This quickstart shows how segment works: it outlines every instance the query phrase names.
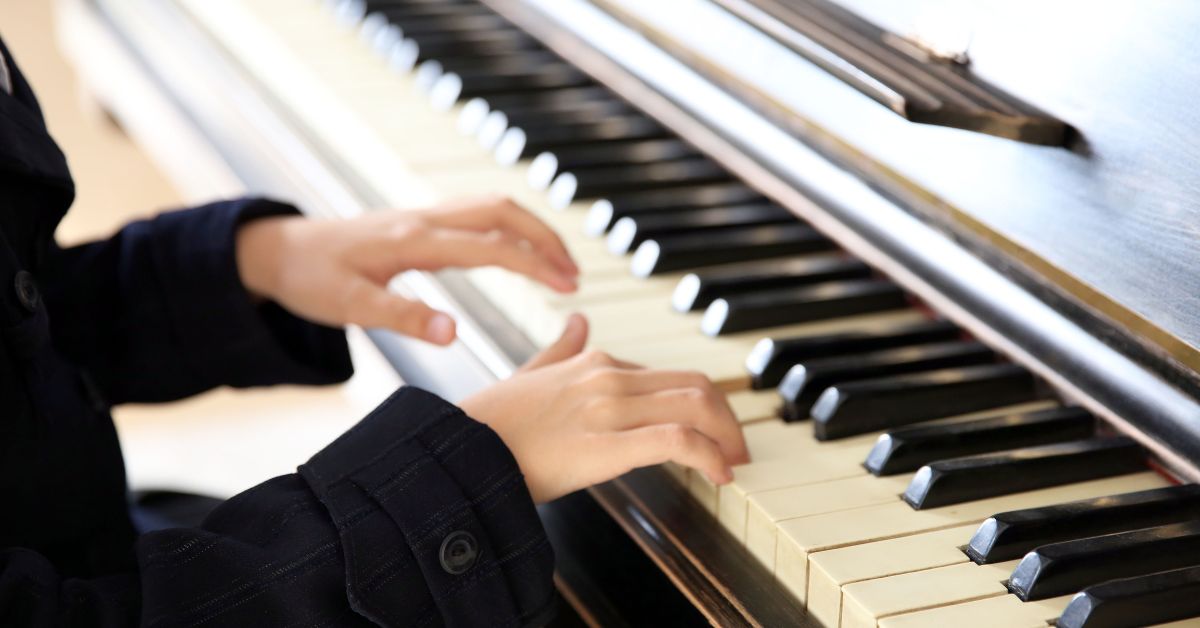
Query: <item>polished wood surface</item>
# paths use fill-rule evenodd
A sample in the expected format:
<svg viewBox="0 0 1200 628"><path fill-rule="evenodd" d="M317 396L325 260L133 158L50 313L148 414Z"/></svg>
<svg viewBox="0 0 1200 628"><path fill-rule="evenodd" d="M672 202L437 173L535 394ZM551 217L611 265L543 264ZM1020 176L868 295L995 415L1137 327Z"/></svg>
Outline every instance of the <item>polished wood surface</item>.
<svg viewBox="0 0 1200 628"><path fill-rule="evenodd" d="M611 516L715 626L819 626L805 612L800 604L781 589L772 575L681 486L661 468L648 468L634 471L616 480L593 488L589 491Z"/></svg>
<svg viewBox="0 0 1200 628"><path fill-rule="evenodd" d="M882 0L846 0L840 4L893 32L908 33L929 16L948 12L970 35L971 68L979 77L1073 126L1081 134L1069 149L1029 145L980 134L911 123L745 24L730 26L730 14L704 0L641 4L627 0L603 0L602 4L635 19L646 34L724 82L735 80L748 100L774 110L792 130L930 222L943 229L1028 286L1043 286L1063 309L1074 308L1077 319L1098 318L1106 323L1093 329L1124 350L1196 394L1200 364L1200 282L1196 224L1200 224L1200 180L1195 165L1200 155L1192 139L1200 129L1194 109L1200 54L1189 42L1200 21L1200 6L1181 3L1095 8L1081 1L1045 4L1029 1L972 3L970 8L935 0L899 3ZM687 27L670 17L683 11L692 17Z"/></svg>
<svg viewBox="0 0 1200 628"><path fill-rule="evenodd" d="M563 599L559 615L575 615L558 621L555 625L570 625L575 617L582 625L612 627L640 625L703 626L708 624L705 618L625 532L586 491L574 493L539 507L539 513L556 554L556 582Z"/></svg>
<svg viewBox="0 0 1200 628"><path fill-rule="evenodd" d="M1040 145L1063 146L1072 138L1073 130L1063 122L979 79L971 70L966 50L955 50L920 36L889 32L829 0L713 0L732 13L763 31L812 63L905 118L915 122L952 127Z"/></svg>

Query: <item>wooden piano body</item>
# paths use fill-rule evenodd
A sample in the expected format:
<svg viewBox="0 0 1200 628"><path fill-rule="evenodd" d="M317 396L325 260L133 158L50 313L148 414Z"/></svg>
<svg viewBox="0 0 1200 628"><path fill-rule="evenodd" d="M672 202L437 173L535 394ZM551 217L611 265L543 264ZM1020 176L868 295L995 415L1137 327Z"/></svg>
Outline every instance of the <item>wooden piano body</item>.
<svg viewBox="0 0 1200 628"><path fill-rule="evenodd" d="M844 0L838 4L895 34L950 13L950 29L970 30L969 73L1070 128L1061 146L1046 146L907 120L855 85L797 51L796 33L754 11L788 4L731 0L481 0L482 6L503 16L724 168L899 284L918 301L1038 377L1062 404L1076 404L1100 418L1106 432L1133 436L1151 455L1157 469L1034 491L1035 501L992 498L1009 509L1133 491L1200 479L1200 273L1200 209L1194 104L1200 55L1189 43L1200 13L1189 7L1093 7L1088 3L979 2L965 19L953 3ZM959 551L991 506L965 507L940 522L919 520L910 531L875 531L857 541L821 540L821 520L852 529L851 510L904 519L896 477L877 479L857 467L875 436L844 445L855 464L808 486L763 482L764 470L829 458L795 436L806 426L768 417L769 393L749 392L741 361L754 338L778 335L768 329L710 340L695 332L700 316L667 313L673 279L653 278L632 288L613 271L628 264L580 235L589 198L559 212L525 183L524 167L504 168L458 128L462 104L437 112L411 75L395 71L362 35L356 4L290 0L61 0L62 39L95 94L193 197L247 190L291 198L316 215L349 215L384 206L419 206L458 190L507 193L536 208L568 237L598 289L574 302L558 302L502 273L405 274L395 285L458 314L462 343L443 351L378 331L371 336L407 381L455 399L505 376L554 332L565 308L578 306L602 319L600 346L663 366L698 364L732 391L765 466L741 471L734 486L718 489L680 470L644 469L543 508L543 517L560 556L559 586L579 617L588 624L853 625L1043 625L1061 613L1067 597L1023 604L1002 585L1012 564L978 566ZM664 340L625 337L620 330L644 319L663 330ZM922 555L913 568L867 559L871 550ZM888 483L881 499L855 495L869 480ZM895 594L901 587L942 587L941 595ZM369 38L378 46L385 36L377 22Z"/></svg>

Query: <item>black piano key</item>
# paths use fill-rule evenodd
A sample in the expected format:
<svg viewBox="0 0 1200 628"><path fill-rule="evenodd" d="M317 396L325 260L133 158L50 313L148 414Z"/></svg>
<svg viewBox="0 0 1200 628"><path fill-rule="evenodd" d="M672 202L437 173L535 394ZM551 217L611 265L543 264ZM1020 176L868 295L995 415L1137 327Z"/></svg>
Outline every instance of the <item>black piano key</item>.
<svg viewBox="0 0 1200 628"><path fill-rule="evenodd" d="M407 71L426 61L437 60L443 63L453 59L464 58L471 59L495 55L508 55L542 50L540 42L524 34L516 34L509 31L426 35L416 35L402 40L388 53L389 61L393 67L401 71Z"/></svg>
<svg viewBox="0 0 1200 628"><path fill-rule="evenodd" d="M864 467L877 477L915 471L924 465L938 460L1081 439L1091 436L1094 430L1094 417L1084 409L1073 407L1062 407L1031 412L990 417L962 423L902 428L881 435L864 462Z"/></svg>
<svg viewBox="0 0 1200 628"><path fill-rule="evenodd" d="M1184 568L1113 580L1087 587L1072 599L1055 624L1058 628L1122 628L1155 625L1200 617L1200 566L1190 566Z"/></svg>
<svg viewBox="0 0 1200 628"><path fill-rule="evenodd" d="M616 255L629 253L646 240L684 233L692 233L738 226L749 226L771 224L785 224L798 222L795 216L785 209L774 204L755 204L731 207L710 208L623 218L614 225L607 239L607 248ZM828 279L840 279L850 277L847 273L836 274ZM795 284L780 281L773 284L778 287ZM746 281L752 278L742 277Z"/></svg>
<svg viewBox="0 0 1200 628"><path fill-rule="evenodd" d="M712 233L675 235L643 242L632 256L631 269L635 276L646 277L656 274L731 263L781 257L834 249L836 244L806 225L800 224L776 225L732 228Z"/></svg>
<svg viewBox="0 0 1200 628"><path fill-rule="evenodd" d="M1192 520L1200 520L1200 485L1188 484L1141 491L996 514L982 524L967 545L966 554L979 565L1017 559L1040 545Z"/></svg>
<svg viewBox="0 0 1200 628"><path fill-rule="evenodd" d="M1200 521L1185 522L1044 545L1027 554L1014 570L1007 587L1023 601L1039 600L1077 592L1087 587L1118 578L1127 578L1195 566L1200 559Z"/></svg>
<svg viewBox="0 0 1200 628"><path fill-rule="evenodd" d="M617 116L628 116L636 113L629 104L614 97L586 101L534 103L521 106L495 110L493 114L503 125L505 129L509 127L520 127L526 130L542 126L557 126L567 124L586 124Z"/></svg>
<svg viewBox="0 0 1200 628"><path fill-rule="evenodd" d="M549 190L550 202L553 207L565 207L576 199L594 199L607 194L665 188L729 181L733 178L724 168L703 156L688 159L649 164L610 166L564 173L555 179Z"/></svg>
<svg viewBox="0 0 1200 628"><path fill-rule="evenodd" d="M571 90L592 85L590 79L570 66L562 63L543 68L515 70L511 73L476 70L464 72L447 72L439 76L426 91L431 104L436 110L448 110L461 100L469 100L475 98L489 98L500 95L521 94L533 94L548 91Z"/></svg>
<svg viewBox="0 0 1200 628"><path fill-rule="evenodd" d="M840 280L863 279L872 276L872 268L857 260L837 255L813 255L793 258L751 262L684 275L672 294L672 306L677 311L685 313L705 308L718 298L724 298L772 289L802 286ZM609 249L614 250L614 238L621 244L627 239L635 246L645 239L657 236L658 232L672 226L675 213L661 215L668 220L660 222L657 215L623 218L609 235ZM619 234L623 221L630 221L632 234ZM770 205L753 207L774 208L772 213L785 212L779 216L791 217L790 213ZM698 215L711 210L694 210Z"/></svg>
<svg viewBox="0 0 1200 628"><path fill-rule="evenodd" d="M521 76L537 72L565 71L570 66L551 52L543 50L523 50L502 54L442 58L427 60L426 64L435 65L443 72L455 72L461 75L486 73Z"/></svg>
<svg viewBox="0 0 1200 628"><path fill-rule="evenodd" d="M533 92L586 86L591 84L591 79L581 72L566 64L557 64L538 68L517 68L510 71L484 70L456 71L443 74L429 90L430 98L435 107L447 109L459 100L498 94Z"/></svg>
<svg viewBox="0 0 1200 628"><path fill-rule="evenodd" d="M463 105L458 122L458 130L468 135L476 133L493 110L502 112L509 109L536 107L550 109L566 109L584 107L590 102L611 100L612 94L604 88L596 85L589 85L565 89L509 94L499 94L469 99ZM505 125L504 132L509 128Z"/></svg>
<svg viewBox="0 0 1200 628"><path fill-rule="evenodd" d="M814 434L819 440L830 440L902 426L922 421L997 408L1045 398L1046 394L1030 372L1016 364L991 364L840 384L824 391L813 406Z"/></svg>
<svg viewBox="0 0 1200 628"><path fill-rule="evenodd" d="M1126 437L1094 438L930 462L918 470L903 495L903 499L915 509L926 509L1065 484L1131 473L1146 470L1145 453L1135 441Z"/></svg>
<svg viewBox="0 0 1200 628"><path fill-rule="evenodd" d="M602 166L648 164L701 156L696 149L682 140L671 138L635 140L594 145L560 147L551 151L544 152L534 157L529 167L529 181L537 189L546 189L556 176L562 173Z"/></svg>
<svg viewBox="0 0 1200 628"><path fill-rule="evenodd" d="M866 331L855 331L824 335L781 338L766 338L758 342L745 361L755 389L775 388L793 365L809 359L872 351L905 346L951 340L962 337L963 332L950 321L933 320L894 325L881 329Z"/></svg>
<svg viewBox="0 0 1200 628"><path fill-rule="evenodd" d="M590 124L607 119L636 115L625 103L611 98L597 101L561 102L527 106L517 110L497 110L489 112L478 128L478 140L485 149L492 150L497 146L509 129L514 127L521 128L528 138L530 130L549 125L556 126ZM464 129L460 120L460 129Z"/></svg>
<svg viewBox="0 0 1200 628"><path fill-rule="evenodd" d="M503 17L493 12L445 14L428 13L420 14L400 10L384 9L380 11L390 22L399 27L405 37L413 37L425 34L445 34L450 33L516 30L512 23Z"/></svg>
<svg viewBox="0 0 1200 628"><path fill-rule="evenodd" d="M701 331L710 337L753 330L900 309L909 306L907 296L900 287L887 280L866 279L834 282L810 286L771 289L763 292L737 295L716 299L708 306L701 320Z"/></svg>
<svg viewBox="0 0 1200 628"><path fill-rule="evenodd" d="M602 119L594 122L542 127L534 129L511 128L507 130L495 149L495 157L500 164L510 165L524 158L530 158L543 152L552 151L560 146L597 144L669 137L670 133L655 121L638 114Z"/></svg>
<svg viewBox="0 0 1200 628"><path fill-rule="evenodd" d="M428 60L423 62L417 67L414 77L414 84L422 93L429 93L446 72L451 72L460 78L467 75L505 76L514 77L514 85L527 80L529 76L549 77L558 76L576 76L574 68L563 62L557 57L546 51L530 51L510 54Z"/></svg>
<svg viewBox="0 0 1200 628"><path fill-rule="evenodd" d="M766 202L765 196L739 182L731 182L698 186L685 190L657 190L611 196L593 203L586 220L585 230L588 235L597 236L606 233L617 220L626 216L700 208L737 205L751 203Z"/></svg>
<svg viewBox="0 0 1200 628"><path fill-rule="evenodd" d="M543 51L544 47L539 41L521 30L512 28L501 28L484 30L448 32L417 32L413 30L403 34L404 40L413 42L421 51L424 59L473 58L483 58L489 54ZM396 27L403 32L403 23L395 23Z"/></svg>
<svg viewBox="0 0 1200 628"><path fill-rule="evenodd" d="M426 3L400 3L368 0L365 4L365 13L368 15L377 13L398 22L406 18L415 17L477 15L495 15L494 11L483 5L475 3L432 2Z"/></svg>
<svg viewBox="0 0 1200 628"><path fill-rule="evenodd" d="M489 96L485 99L481 99L487 111L504 111L514 109L539 107L544 108L559 108L586 107L588 102L592 102L612 99L613 95L607 89L597 85L588 85L568 89L523 93L497 94Z"/></svg>
<svg viewBox="0 0 1200 628"><path fill-rule="evenodd" d="M947 342L888 349L874 352L812 359L793 366L779 385L779 393L783 400L783 418L792 421L807 419L818 396L831 386L847 382L954 367L982 364L996 361L996 353L982 343L958 340Z"/></svg>

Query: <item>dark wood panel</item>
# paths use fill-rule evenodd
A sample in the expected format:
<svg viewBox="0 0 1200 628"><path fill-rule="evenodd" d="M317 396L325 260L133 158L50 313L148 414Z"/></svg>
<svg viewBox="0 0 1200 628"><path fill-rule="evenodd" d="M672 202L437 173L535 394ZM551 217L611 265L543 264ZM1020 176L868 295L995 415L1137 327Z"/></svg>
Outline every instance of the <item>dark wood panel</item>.
<svg viewBox="0 0 1200 628"><path fill-rule="evenodd" d="M567 626L579 624L620 628L624 626L704 626L708 623L702 615L625 532L587 492L578 492L539 507L539 513L556 554L556 581L565 601L556 625Z"/></svg>
<svg viewBox="0 0 1200 628"><path fill-rule="evenodd" d="M1036 144L1062 147L1069 141L1071 130L1064 123L1009 95L980 79L969 68L966 55L955 51L935 51L922 44L883 29L829 0L713 0L727 10L767 33L798 54L887 108L912 121L963 129Z"/></svg>
<svg viewBox="0 0 1200 628"><path fill-rule="evenodd" d="M628 533L657 565L715 626L817 626L793 597L787 593L741 544L724 530L708 512L702 509L685 490L659 467L636 470L614 481L595 487L590 491L613 519Z"/></svg>
<svg viewBox="0 0 1200 628"><path fill-rule="evenodd" d="M1200 96L1200 49L1192 43L1200 25L1200 4L1187 2L1097 4L1081 0L1047 3L1030 0L985 0L964 6L937 0L839 0L840 4L899 34L911 33L924 23L939 20L969 34L972 73L1070 124L1080 135L1071 151L1024 145L970 133L908 124L843 87L816 77L788 76L804 85L809 98L787 103L809 123L828 132L868 162L888 190L927 210L926 217L960 232L983 237L988 245L1000 247L1120 326L1131 329L1194 372L1200 369L1200 202L1200 119L1195 104Z"/></svg>

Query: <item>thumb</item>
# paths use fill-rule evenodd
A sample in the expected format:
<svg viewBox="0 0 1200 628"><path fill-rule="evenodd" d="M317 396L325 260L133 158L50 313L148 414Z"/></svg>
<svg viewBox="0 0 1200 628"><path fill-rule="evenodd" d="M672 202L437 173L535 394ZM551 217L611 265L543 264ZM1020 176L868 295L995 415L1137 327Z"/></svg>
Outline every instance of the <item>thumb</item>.
<svg viewBox="0 0 1200 628"><path fill-rule="evenodd" d="M420 339L438 345L449 345L456 337L455 321L448 315L432 308L419 301L405 298L363 279L357 279L354 288L350 321L363 327L390 329L406 336Z"/></svg>
<svg viewBox="0 0 1200 628"><path fill-rule="evenodd" d="M588 336L588 321L582 314L574 313L568 318L566 326L559 339L554 343L531 358L521 367L520 371L530 371L568 359L580 353L586 345Z"/></svg>

